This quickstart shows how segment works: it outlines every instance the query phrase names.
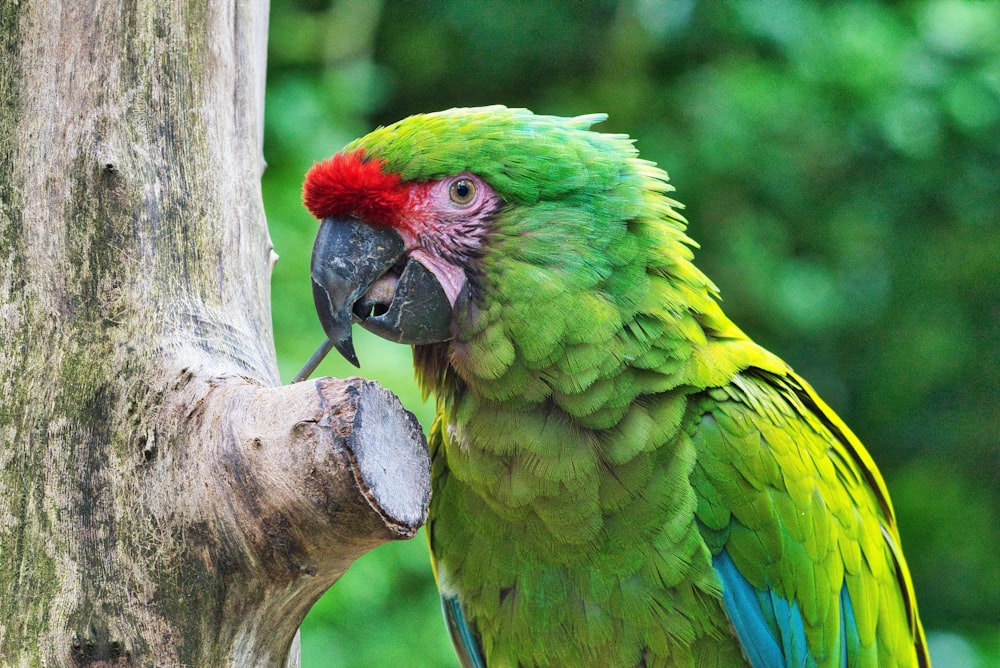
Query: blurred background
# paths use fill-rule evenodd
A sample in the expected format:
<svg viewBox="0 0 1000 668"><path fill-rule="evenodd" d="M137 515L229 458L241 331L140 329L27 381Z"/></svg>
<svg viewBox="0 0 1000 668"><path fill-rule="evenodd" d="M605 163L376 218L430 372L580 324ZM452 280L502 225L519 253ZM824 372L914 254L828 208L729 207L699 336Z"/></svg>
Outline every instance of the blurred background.
<svg viewBox="0 0 1000 668"><path fill-rule="evenodd" d="M642 154L668 170L700 247L698 263L720 286L728 314L747 332L801 371L867 444L889 484L936 666L1000 666L1000 2L920 0L899 3L792 1L485 2L481 0L294 0L272 2L266 124L264 197L273 239L281 257L273 276L274 333L283 377L287 383L323 337L311 301L308 260L316 225L300 204L301 179L310 166L376 126L419 112L497 102L562 116L604 111L611 117L599 129L633 135ZM422 534L412 541L387 545L362 558L314 608L302 629L303 666L455 666L456 662L443 624ZM381 342L357 329L361 373L393 389L426 426L433 415L413 384L409 348ZM317 374L347 376L358 372L332 355Z"/></svg>

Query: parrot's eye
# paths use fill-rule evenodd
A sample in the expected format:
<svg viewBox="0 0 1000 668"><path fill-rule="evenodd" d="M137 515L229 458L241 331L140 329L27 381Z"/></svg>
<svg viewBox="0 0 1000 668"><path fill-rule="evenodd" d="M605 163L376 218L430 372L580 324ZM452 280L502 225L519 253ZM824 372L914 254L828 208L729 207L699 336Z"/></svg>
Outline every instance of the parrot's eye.
<svg viewBox="0 0 1000 668"><path fill-rule="evenodd" d="M451 201L460 206L467 206L474 200L477 192L475 183L470 178L459 178L452 183L450 187L449 194Z"/></svg>

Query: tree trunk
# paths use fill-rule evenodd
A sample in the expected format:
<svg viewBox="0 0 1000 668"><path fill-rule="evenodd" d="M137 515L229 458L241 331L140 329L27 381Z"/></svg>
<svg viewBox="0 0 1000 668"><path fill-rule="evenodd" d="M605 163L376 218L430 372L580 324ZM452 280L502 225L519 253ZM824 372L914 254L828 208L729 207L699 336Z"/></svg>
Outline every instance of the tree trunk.
<svg viewBox="0 0 1000 668"><path fill-rule="evenodd" d="M263 218L260 185L267 0L109 0L95 3L64 0L3 0L0 16L0 553L0 665L297 665L296 630L310 606L362 553L387 540L412 536L424 518L429 494L428 457L418 425L391 394L370 381L323 379L279 388L271 331L268 282L274 255Z"/></svg>

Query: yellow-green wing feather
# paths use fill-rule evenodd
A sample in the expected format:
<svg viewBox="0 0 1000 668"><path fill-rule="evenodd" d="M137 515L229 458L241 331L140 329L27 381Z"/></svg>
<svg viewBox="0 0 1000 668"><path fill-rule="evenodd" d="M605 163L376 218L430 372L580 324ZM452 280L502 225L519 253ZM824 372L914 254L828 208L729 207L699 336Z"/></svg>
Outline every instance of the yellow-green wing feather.
<svg viewBox="0 0 1000 668"><path fill-rule="evenodd" d="M742 586L749 596L741 603L726 599L727 613L744 619L734 624L745 646L757 644L762 662L769 644L779 647L790 664L797 655L811 665L928 665L926 645L917 614L909 573L901 557L895 520L884 482L861 443L806 383L792 373L778 374L751 369L736 376L729 386L709 391L697 407L691 434L700 453L693 480L700 498L698 515L724 585L735 595Z"/></svg>

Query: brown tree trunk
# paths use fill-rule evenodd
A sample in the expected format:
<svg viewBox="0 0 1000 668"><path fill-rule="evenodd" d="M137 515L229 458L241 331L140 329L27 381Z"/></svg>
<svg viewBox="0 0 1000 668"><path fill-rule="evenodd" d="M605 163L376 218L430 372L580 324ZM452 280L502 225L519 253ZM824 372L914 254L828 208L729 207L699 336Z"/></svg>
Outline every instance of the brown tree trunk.
<svg viewBox="0 0 1000 668"><path fill-rule="evenodd" d="M296 629L312 603L364 552L389 539L412 536L424 518L429 491L427 454L418 425L391 394L370 381L323 379L279 388L271 333L268 282L274 255L262 214L260 183L267 0L109 0L95 3L64 0L2 0L0 15L0 665L297 665Z"/></svg>

